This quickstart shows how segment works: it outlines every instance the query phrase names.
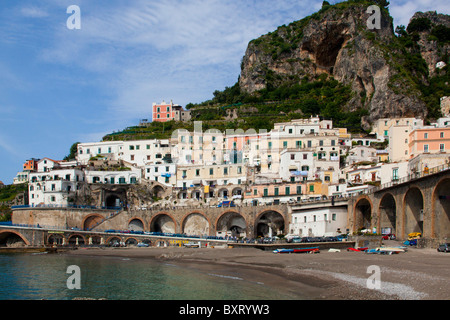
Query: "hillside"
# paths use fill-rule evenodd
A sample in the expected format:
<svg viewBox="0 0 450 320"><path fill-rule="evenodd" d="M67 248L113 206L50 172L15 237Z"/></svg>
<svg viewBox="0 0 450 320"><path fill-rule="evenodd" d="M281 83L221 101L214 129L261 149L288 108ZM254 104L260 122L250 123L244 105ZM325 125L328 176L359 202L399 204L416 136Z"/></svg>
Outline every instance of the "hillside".
<svg viewBox="0 0 450 320"><path fill-rule="evenodd" d="M336 126L345 127L354 132L368 131L375 120L387 117L419 117L429 120L441 117L439 99L443 96L450 96L448 65L442 69L436 69L436 63L443 60L449 64L450 35L450 16L433 12L415 13L408 26L400 26L394 31L392 18L386 1L350 0L333 5L324 1L322 9L312 15L279 28L250 42L241 63L241 73L236 84L222 91L216 90L211 100L196 104L189 103L186 107L191 109L194 121L203 121L203 129L214 128L221 130L238 128L271 129L274 122L284 121L316 115L333 120ZM189 130L194 124L155 123L148 127L134 127L106 136L104 140L120 140L162 138L168 137L174 129L183 127ZM367 25L369 15L366 8L374 3L381 6L381 29L368 30Z"/></svg>

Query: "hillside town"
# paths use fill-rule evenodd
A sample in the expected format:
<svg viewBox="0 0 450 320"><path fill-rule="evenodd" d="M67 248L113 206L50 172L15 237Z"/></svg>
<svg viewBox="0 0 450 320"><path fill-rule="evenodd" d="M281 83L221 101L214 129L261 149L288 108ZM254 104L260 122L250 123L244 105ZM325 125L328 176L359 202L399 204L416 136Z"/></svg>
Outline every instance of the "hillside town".
<svg viewBox="0 0 450 320"><path fill-rule="evenodd" d="M223 132L212 130L202 131L202 122L195 122L194 131L180 130L173 132L171 138L161 140L109 141L78 144L76 159L72 161L62 161L49 158L28 159L14 180L15 184L28 183L28 206L33 207L55 207L88 206L144 210L154 207L252 206L284 204L300 204L329 199L337 200L366 192L372 188L379 187L444 164L448 164L450 159L447 152L450 147L450 117L441 118L427 126L422 119L411 118L381 119L376 122L370 135L352 135L344 128L334 128L331 120L311 117L282 123L276 123L271 131L240 130ZM177 117L177 121L189 121L189 113L179 106L164 103L159 105L153 103L153 116L160 121L170 121ZM346 210L338 214L330 212L328 219L341 222L334 230L344 229L346 222ZM104 189L115 190L115 196L104 196ZM134 186L126 191L120 191L120 186ZM442 107L448 103L448 99L442 99ZM120 192L128 193L121 197Z"/></svg>

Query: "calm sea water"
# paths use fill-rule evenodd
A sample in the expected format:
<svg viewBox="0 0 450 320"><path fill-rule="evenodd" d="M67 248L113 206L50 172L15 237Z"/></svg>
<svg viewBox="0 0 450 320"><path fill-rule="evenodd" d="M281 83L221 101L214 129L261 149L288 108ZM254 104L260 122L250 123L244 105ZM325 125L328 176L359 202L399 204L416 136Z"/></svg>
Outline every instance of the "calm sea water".
<svg viewBox="0 0 450 320"><path fill-rule="evenodd" d="M51 254L0 254L0 300L38 300L42 299L53 300L69 300L82 297L87 298L115 300L280 300L301 299L300 295L281 292L273 288L237 277L224 276L219 273L205 273L198 270L152 261L122 258L99 258L79 257ZM81 271L81 290L71 290L67 288L67 281L71 274L66 273L67 267L73 265L79 266Z"/></svg>

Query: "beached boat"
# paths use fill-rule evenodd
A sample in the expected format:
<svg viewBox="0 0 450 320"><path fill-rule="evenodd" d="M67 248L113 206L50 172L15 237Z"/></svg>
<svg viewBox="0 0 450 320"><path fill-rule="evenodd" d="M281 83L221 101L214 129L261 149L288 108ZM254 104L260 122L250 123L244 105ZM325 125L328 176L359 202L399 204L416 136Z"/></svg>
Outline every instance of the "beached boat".
<svg viewBox="0 0 450 320"><path fill-rule="evenodd" d="M294 249L277 249L272 252L277 254L278 253L284 254L289 253L294 253Z"/></svg>
<svg viewBox="0 0 450 320"><path fill-rule="evenodd" d="M400 248L390 247L379 247L375 249L369 249L365 251L366 253L371 254L386 254L390 255L405 252L405 250Z"/></svg>
<svg viewBox="0 0 450 320"><path fill-rule="evenodd" d="M294 253L316 253L320 252L319 248L317 247L313 247L309 248L298 248L294 249Z"/></svg>
<svg viewBox="0 0 450 320"><path fill-rule="evenodd" d="M346 249L348 250L347 251L363 252L364 252L369 249L365 247L363 248L356 248L350 247Z"/></svg>

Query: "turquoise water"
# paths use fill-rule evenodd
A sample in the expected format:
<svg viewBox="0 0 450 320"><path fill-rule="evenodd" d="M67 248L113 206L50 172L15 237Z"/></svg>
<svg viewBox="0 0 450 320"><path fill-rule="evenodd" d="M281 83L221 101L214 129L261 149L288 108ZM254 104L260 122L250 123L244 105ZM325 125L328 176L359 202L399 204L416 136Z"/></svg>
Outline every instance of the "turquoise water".
<svg viewBox="0 0 450 320"><path fill-rule="evenodd" d="M218 272L205 273L195 269L182 267L160 262L125 258L99 258L79 257L51 254L2 254L0 258L0 300L70 300L76 298L88 298L114 300L280 300L301 299L300 295L285 293L273 288L268 287L261 283L252 282L242 278L222 275ZM81 273L80 277L81 289L68 290L67 281L72 274L67 272L67 268L72 265L79 266Z"/></svg>

